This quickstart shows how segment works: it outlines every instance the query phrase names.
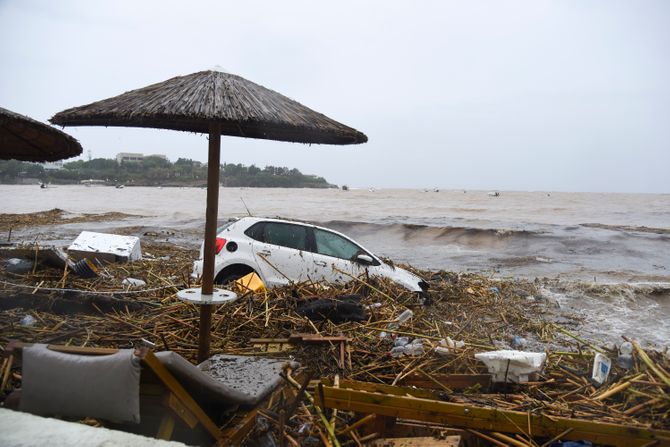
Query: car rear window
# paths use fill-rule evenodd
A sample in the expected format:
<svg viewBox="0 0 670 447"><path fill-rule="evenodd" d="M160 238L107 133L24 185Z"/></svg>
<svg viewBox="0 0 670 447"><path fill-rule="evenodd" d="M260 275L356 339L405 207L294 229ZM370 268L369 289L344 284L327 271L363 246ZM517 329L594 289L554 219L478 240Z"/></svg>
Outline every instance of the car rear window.
<svg viewBox="0 0 670 447"><path fill-rule="evenodd" d="M251 238L258 241L281 246L302 250L306 250L308 233L307 228L303 226L291 224L274 222L258 222L247 229L244 233Z"/></svg>

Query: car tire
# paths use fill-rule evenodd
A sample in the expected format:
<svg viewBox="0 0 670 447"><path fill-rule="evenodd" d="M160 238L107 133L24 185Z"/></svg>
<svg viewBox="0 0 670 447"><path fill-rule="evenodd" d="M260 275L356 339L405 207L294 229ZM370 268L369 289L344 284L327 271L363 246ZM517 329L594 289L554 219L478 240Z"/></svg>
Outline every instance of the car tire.
<svg viewBox="0 0 670 447"><path fill-rule="evenodd" d="M239 266L232 266L232 268L227 268L221 271L215 278L214 283L218 285L225 285L229 284L238 279L250 273L256 272L250 267L241 265Z"/></svg>

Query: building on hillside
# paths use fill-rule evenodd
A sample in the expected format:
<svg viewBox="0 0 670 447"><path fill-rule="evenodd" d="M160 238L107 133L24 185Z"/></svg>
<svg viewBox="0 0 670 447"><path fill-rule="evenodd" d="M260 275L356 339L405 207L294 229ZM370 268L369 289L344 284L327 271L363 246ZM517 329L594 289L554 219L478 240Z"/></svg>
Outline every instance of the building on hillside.
<svg viewBox="0 0 670 447"><path fill-rule="evenodd" d="M141 162L144 158L149 157L157 157L165 160L169 162L168 156L161 154L157 154L145 155L141 153L118 153L116 156L116 160L118 164L127 163Z"/></svg>
<svg viewBox="0 0 670 447"><path fill-rule="evenodd" d="M65 163L61 160L58 161L41 163L41 166L46 170L58 170L63 169Z"/></svg>
<svg viewBox="0 0 670 447"><path fill-rule="evenodd" d="M141 162L145 156L141 153L118 153L116 156L116 160L118 164L127 163Z"/></svg>

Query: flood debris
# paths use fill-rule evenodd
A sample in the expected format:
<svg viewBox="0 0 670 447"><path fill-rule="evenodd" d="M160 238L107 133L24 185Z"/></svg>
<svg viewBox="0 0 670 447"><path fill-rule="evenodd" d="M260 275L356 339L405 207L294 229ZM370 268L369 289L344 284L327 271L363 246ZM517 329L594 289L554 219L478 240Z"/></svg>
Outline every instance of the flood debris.
<svg viewBox="0 0 670 447"><path fill-rule="evenodd" d="M307 282L255 292L247 291L239 300L214 311L212 319L212 351L217 354L290 358L303 365L304 373L320 379L306 382L298 377L302 370L284 374L295 391L279 393L262 407L217 423L233 445L242 439L269 438L277 445L371 445L375 440L405 438L445 439L458 435L462 446L502 445L534 446L569 440L590 440L596 445L670 445L670 362L667 353L639 345L630 339L630 347L599 346L579 335L580 316L553 318L555 310L544 301L528 300L527 296L539 296L536 284L521 280L499 280L480 275L449 272L417 272L431 279L432 306L420 306L414 293L388 280L362 277L338 286ZM73 346L127 347L146 339L193 362L197 354L197 308L174 298L177 290L191 286L190 268L195 252L172 245L153 243L148 248L156 259L105 265L105 275L86 279L51 268L0 278L0 303L23 288L36 300L50 302L60 288L107 294L118 300L142 304L136 307L128 305L71 314L56 313L48 307L8 306L0 313L0 345L14 338L27 342L64 343ZM525 338L524 349L546 356L543 365L526 378L504 365L493 374L475 355L512 349L515 336ZM358 295L357 304L367 313L364 321L307 318L300 308L314 299L341 302L346 295ZM0 366L0 400L21 386L21 369L5 357ZM620 352L629 357L623 366L612 360L609 373L598 388L590 379L596 354L618 359ZM118 283L128 277L144 279L146 287L123 294ZM416 347L415 355L391 356L396 345ZM32 325L19 324L27 314L35 320ZM412 314L400 324L399 316L409 310Z"/></svg>
<svg viewBox="0 0 670 447"><path fill-rule="evenodd" d="M31 271L33 267L33 263L25 259L15 258L10 258L5 261L5 270L10 273L15 274L23 274L27 273Z"/></svg>
<svg viewBox="0 0 670 447"><path fill-rule="evenodd" d="M45 246L37 244L20 244L10 246L0 247L0 258L10 258L5 261L5 270L10 273L17 274L24 274L39 268L51 267L64 271L68 270L79 276L86 278L91 278L99 275L99 268L94 261L92 261L86 257L75 262L64 250L59 247L51 246Z"/></svg>
<svg viewBox="0 0 670 447"><path fill-rule="evenodd" d="M369 318L367 314L360 304L362 296L357 294L337 296L333 299L329 298L309 297L296 306L297 313L308 318L312 321L322 321L327 320L334 323L341 323L349 321L365 321Z"/></svg>
<svg viewBox="0 0 670 447"><path fill-rule="evenodd" d="M544 365L546 358L546 354L511 350L500 350L474 354L475 359L482 361L487 366L488 370L493 376L494 382L499 382L506 383L510 382L519 383L525 383L529 381L529 377L536 377Z"/></svg>
<svg viewBox="0 0 670 447"><path fill-rule="evenodd" d="M139 237L92 232L83 230L68 248L68 253L72 258L77 260L89 257L95 257L97 260L107 262L127 262L139 260L142 256Z"/></svg>

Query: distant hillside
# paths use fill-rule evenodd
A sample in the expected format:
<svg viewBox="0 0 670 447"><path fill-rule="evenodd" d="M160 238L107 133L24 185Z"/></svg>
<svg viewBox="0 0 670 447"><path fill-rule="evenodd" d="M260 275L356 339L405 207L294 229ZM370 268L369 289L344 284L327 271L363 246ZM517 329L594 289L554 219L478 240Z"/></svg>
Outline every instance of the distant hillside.
<svg viewBox="0 0 670 447"><path fill-rule="evenodd" d="M81 160L65 163L61 169L46 169L41 164L21 162L14 160L0 161L0 183L12 184L38 181L59 184L76 184L86 180L98 180L110 185L121 184L132 186L205 186L207 176L207 165L193 160L181 158L174 163L159 157L149 156L140 161L120 163L113 159L98 158L87 161ZM337 187L328 183L324 178L313 175L302 174L299 170L285 167L266 166L262 169L252 165L247 167L241 164L223 164L220 170L221 185L235 187L275 187L298 188L326 188Z"/></svg>

